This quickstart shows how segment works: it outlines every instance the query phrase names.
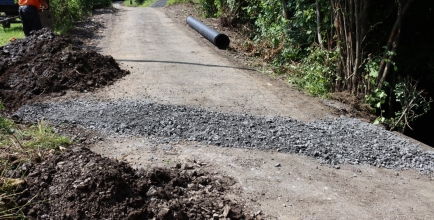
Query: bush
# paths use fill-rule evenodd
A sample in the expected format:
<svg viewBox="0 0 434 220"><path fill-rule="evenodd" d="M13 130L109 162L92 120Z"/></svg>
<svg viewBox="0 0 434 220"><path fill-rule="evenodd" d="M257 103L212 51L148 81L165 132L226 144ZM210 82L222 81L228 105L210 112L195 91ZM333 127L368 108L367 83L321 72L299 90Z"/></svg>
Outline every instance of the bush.
<svg viewBox="0 0 434 220"><path fill-rule="evenodd" d="M204 13L203 16L208 17L215 17L217 15L218 11L217 6L214 1L215 0L200 0L199 2L201 9L203 12Z"/></svg>
<svg viewBox="0 0 434 220"><path fill-rule="evenodd" d="M339 59L337 51L330 51L322 49L316 45L307 50L311 52L308 57L304 58L301 63L290 66L291 73L290 77L290 81L295 84L298 88L306 91L310 94L314 96L320 96L324 97L330 92L331 88L331 82L334 81L335 76L335 72L337 65Z"/></svg>
<svg viewBox="0 0 434 220"><path fill-rule="evenodd" d="M111 5L113 1L107 0L99 0L95 1L91 0L50 0L50 7L54 14L55 20L55 30L61 33L65 33L72 28L74 23L81 20L87 16L91 14L93 8L98 7L107 7Z"/></svg>

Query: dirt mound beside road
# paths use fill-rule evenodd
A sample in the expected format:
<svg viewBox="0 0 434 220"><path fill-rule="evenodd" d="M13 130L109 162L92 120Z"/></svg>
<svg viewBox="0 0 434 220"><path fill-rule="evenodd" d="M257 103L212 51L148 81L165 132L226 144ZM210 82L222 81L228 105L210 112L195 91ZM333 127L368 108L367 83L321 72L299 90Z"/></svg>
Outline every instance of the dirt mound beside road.
<svg viewBox="0 0 434 220"><path fill-rule="evenodd" d="M24 213L31 219L153 219L217 219L226 217L233 219L247 218L242 214L241 203L224 197L227 192L235 182L229 178L208 173L190 164L177 165L170 169L134 170L126 164L102 157L85 148L74 148L68 152L51 158L43 163L36 166L30 173L26 179L26 190L18 199L18 204L25 204L31 200L31 205L25 207Z"/></svg>
<svg viewBox="0 0 434 220"><path fill-rule="evenodd" d="M110 56L104 56L94 51L80 49L74 45L80 42L63 35L58 35L47 29L44 29L33 33L30 37L14 41L4 47L0 47L0 98L8 109L15 109L26 103L51 93L55 93L70 89L83 92L90 91L103 86L111 84L115 80L127 75L129 72L121 69L115 60Z"/></svg>

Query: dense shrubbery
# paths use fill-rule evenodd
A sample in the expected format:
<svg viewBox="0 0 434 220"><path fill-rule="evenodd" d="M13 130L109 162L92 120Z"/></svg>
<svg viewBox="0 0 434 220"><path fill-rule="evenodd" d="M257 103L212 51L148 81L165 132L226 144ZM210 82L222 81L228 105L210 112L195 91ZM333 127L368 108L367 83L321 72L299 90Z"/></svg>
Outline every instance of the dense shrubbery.
<svg viewBox="0 0 434 220"><path fill-rule="evenodd" d="M82 20L85 17L91 14L93 8L98 7L106 7L112 4L112 0L50 0L50 7L54 14L55 18L55 29L61 33L65 32L71 28L75 22Z"/></svg>
<svg viewBox="0 0 434 220"><path fill-rule="evenodd" d="M248 28L251 38L245 45L246 50L271 62L278 74L287 74L290 80L313 95L323 96L332 92L347 92L372 106L380 117L376 120L387 123L392 128L402 130L412 121L430 110L430 102L429 93L423 92L424 88L434 94L434 90L429 84L434 83L434 59L431 55L434 45L430 40L434 35L424 27L422 20L433 20L434 14L429 10L430 0L413 1L409 0L387 0L379 2L368 0L360 1L352 0L200 0L200 4L205 16L220 16L223 25ZM418 80L423 82L423 88L418 84ZM405 90L407 95L402 95Z"/></svg>

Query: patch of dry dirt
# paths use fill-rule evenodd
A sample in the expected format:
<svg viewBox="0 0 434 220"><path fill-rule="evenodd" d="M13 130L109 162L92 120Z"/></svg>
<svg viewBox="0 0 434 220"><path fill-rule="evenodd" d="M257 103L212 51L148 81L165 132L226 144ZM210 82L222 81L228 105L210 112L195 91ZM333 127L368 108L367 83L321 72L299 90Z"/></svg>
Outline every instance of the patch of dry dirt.
<svg viewBox="0 0 434 220"><path fill-rule="evenodd" d="M434 203L433 176L420 174L413 170L399 171L384 169L363 165L341 165L339 169L319 163L313 159L308 157L271 151L251 150L219 147L200 143L182 141L163 144L144 138L111 137L102 142L98 142L91 149L99 154L126 162L137 168L150 169L156 167L170 167L177 163L194 163L198 167L209 172L216 172L223 176L229 176L235 179L236 183L233 187L238 190L227 195L244 202L250 213L264 213L263 219L280 219L284 220L297 219L430 219L433 214L432 205Z"/></svg>

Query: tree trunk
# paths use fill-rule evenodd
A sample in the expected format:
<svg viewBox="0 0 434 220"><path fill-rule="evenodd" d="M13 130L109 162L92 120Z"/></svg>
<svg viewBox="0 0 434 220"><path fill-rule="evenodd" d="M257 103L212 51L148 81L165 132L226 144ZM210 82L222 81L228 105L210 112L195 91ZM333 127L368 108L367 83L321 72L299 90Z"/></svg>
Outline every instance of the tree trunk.
<svg viewBox="0 0 434 220"><path fill-rule="evenodd" d="M361 41L360 36L359 9L359 5L357 0L355 0L354 3L354 7L355 35L355 54L353 70L352 83L353 91L351 92L355 95L357 95L357 88L358 84L357 80L359 67L360 63L360 39Z"/></svg>
<svg viewBox="0 0 434 220"><path fill-rule="evenodd" d="M383 57L380 63L378 75L376 82L376 87L381 87L392 67L392 62L399 43L401 30L401 25L403 17L410 7L413 1L414 0L408 0L405 4L404 9L402 6L401 0L397 0L398 6L397 18L390 34L388 40ZM389 51L394 53L388 53Z"/></svg>
<svg viewBox="0 0 434 220"><path fill-rule="evenodd" d="M282 0L282 4L283 16L285 19L289 19L289 14L287 6L288 6L288 0Z"/></svg>
<svg viewBox="0 0 434 220"><path fill-rule="evenodd" d="M319 2L320 1L316 0L316 7L317 23L317 28L318 42L321 48L324 49L323 40L322 41L321 30L321 18Z"/></svg>

